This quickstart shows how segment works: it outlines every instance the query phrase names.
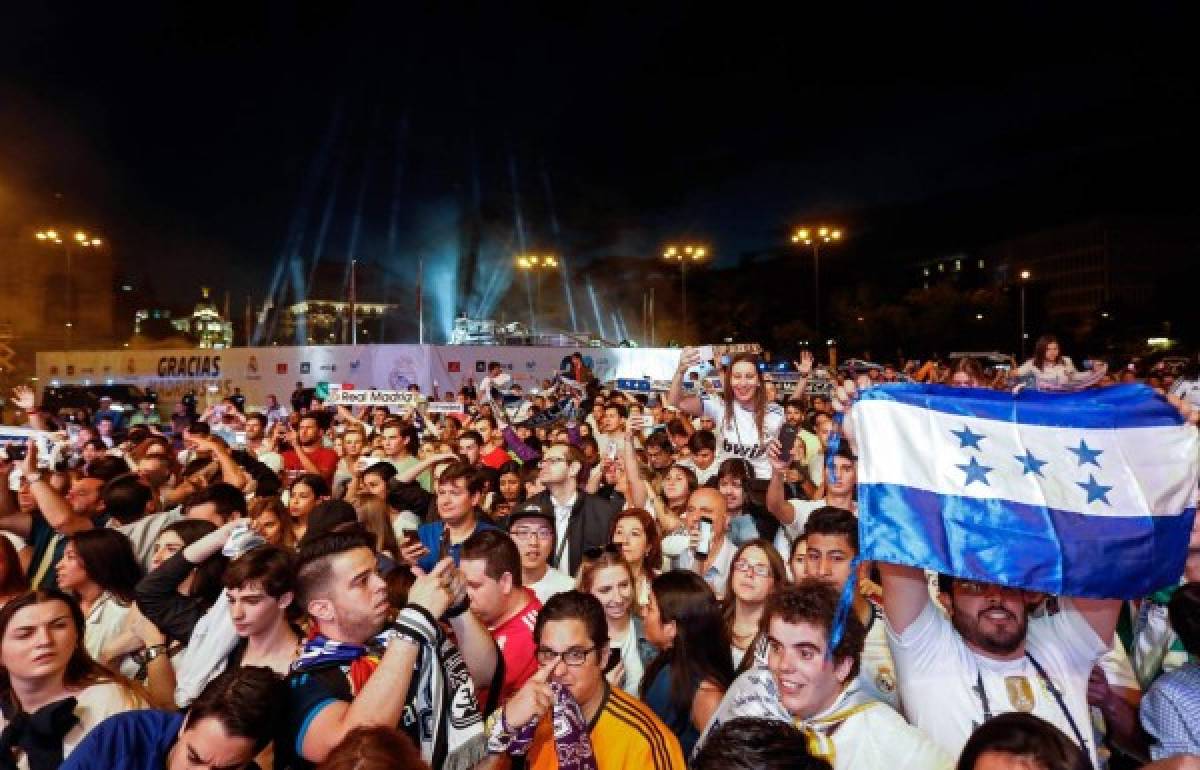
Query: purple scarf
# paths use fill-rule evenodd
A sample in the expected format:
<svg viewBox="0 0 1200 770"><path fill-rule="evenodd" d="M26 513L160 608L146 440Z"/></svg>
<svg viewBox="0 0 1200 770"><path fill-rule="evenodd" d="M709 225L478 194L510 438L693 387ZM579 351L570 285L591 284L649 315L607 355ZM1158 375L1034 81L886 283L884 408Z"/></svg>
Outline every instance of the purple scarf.
<svg viewBox="0 0 1200 770"><path fill-rule="evenodd" d="M598 770L595 756L586 724L579 705L564 685L550 682L555 699L552 708L553 734L559 770ZM491 753L504 753L514 756L523 756L528 752L532 744L540 719L536 719L528 724L517 727L510 732L506 731L501 710L501 717L496 721L487 747Z"/></svg>

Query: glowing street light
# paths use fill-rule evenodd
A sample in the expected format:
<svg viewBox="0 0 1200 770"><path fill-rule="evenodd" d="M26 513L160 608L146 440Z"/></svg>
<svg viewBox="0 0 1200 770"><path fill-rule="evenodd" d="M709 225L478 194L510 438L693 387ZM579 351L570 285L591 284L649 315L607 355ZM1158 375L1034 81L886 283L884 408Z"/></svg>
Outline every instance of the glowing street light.
<svg viewBox="0 0 1200 770"><path fill-rule="evenodd" d="M1026 330L1026 286L1033 275L1027 268L1019 273L1020 281L1020 348L1021 358L1024 359L1026 351L1026 341L1028 337Z"/></svg>
<svg viewBox="0 0 1200 770"><path fill-rule="evenodd" d="M821 245L841 241L844 232L839 228L821 225L814 228L805 226L797 228L791 236L792 243L812 247L814 262L814 331L819 337L821 316L820 312L821 300L819 285L819 255Z"/></svg>
<svg viewBox="0 0 1200 770"><path fill-rule="evenodd" d="M531 331L537 331L537 313L541 313L541 279L544 272L557 269L560 265L557 257L553 255L523 254L515 257L515 264L518 269L526 271L527 277L527 291L529 287L529 274L532 273L536 297L536 305L531 296L530 309L530 325Z"/></svg>
<svg viewBox="0 0 1200 770"><path fill-rule="evenodd" d="M689 263L698 263L703 261L708 257L708 247L694 244L686 244L684 245L667 245L662 256L668 261L675 261L679 263L681 272L681 303L682 325L681 336L686 338L688 326L687 300L686 283L687 267Z"/></svg>
<svg viewBox="0 0 1200 770"><path fill-rule="evenodd" d="M73 318L73 298L72 294L73 266L72 253L70 245L64 241L55 229L46 229L35 233L35 239L44 244L62 246L66 263L66 282L63 293L67 319L63 325L66 330L66 346L69 351L72 346L72 337L74 325ZM83 231L76 231L72 236L79 248L99 248L103 243L102 239L93 236Z"/></svg>

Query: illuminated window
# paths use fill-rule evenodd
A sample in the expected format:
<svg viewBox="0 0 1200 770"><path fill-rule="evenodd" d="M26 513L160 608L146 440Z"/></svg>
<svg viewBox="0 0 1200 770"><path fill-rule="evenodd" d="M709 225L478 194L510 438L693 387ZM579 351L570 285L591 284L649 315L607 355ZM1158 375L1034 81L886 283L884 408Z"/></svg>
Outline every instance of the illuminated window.
<svg viewBox="0 0 1200 770"><path fill-rule="evenodd" d="M954 263L954 267L955 271L961 271L961 259L955 259Z"/></svg>

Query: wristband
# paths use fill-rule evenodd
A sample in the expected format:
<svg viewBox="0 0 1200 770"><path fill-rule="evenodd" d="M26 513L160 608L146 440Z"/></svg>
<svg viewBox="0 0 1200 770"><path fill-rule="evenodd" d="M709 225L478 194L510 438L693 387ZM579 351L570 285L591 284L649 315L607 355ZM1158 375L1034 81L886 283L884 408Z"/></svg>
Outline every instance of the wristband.
<svg viewBox="0 0 1200 770"><path fill-rule="evenodd" d="M24 478L31 484L35 483L42 480L43 474L39 471L31 473L25 473Z"/></svg>
<svg viewBox="0 0 1200 770"><path fill-rule="evenodd" d="M456 618L460 616L469 609L470 605L469 597L464 597L464 599L458 603L448 608L442 617L447 620Z"/></svg>

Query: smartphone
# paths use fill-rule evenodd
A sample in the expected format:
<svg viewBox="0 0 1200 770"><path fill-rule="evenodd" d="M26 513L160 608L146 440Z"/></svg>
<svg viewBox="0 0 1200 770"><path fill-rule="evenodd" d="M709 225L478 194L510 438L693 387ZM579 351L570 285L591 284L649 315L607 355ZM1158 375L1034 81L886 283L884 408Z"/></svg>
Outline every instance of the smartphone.
<svg viewBox="0 0 1200 770"><path fill-rule="evenodd" d="M25 459L27 452L27 445L20 443L11 443L6 446L5 450L8 460L13 462L22 461Z"/></svg>
<svg viewBox="0 0 1200 770"><path fill-rule="evenodd" d="M402 532L404 539L403 546L409 546L415 544L418 540L418 531L415 529L403 528Z"/></svg>
<svg viewBox="0 0 1200 770"><path fill-rule="evenodd" d="M712 345L705 345L698 348L702 361L707 362L713 362L715 358L715 353Z"/></svg>
<svg viewBox="0 0 1200 770"><path fill-rule="evenodd" d="M696 556L702 559L707 558L712 543L713 531L713 522L710 517L704 516L699 519L698 527L699 531L699 539L695 550Z"/></svg>
<svg viewBox="0 0 1200 770"><path fill-rule="evenodd" d="M785 463L791 462L793 448L798 435L798 429L794 426L788 423L784 423L779 432L778 439L780 443L780 460Z"/></svg>

